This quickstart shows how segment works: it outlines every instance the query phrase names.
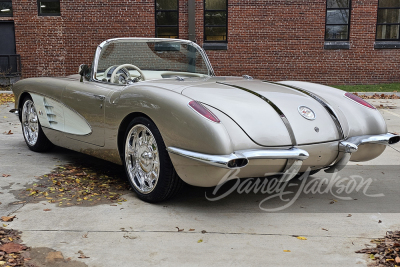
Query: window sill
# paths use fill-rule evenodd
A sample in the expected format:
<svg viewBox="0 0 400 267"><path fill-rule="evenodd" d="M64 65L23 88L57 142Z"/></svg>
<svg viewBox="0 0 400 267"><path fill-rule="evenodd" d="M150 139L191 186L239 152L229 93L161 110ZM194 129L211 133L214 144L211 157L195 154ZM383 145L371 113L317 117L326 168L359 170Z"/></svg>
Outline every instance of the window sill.
<svg viewBox="0 0 400 267"><path fill-rule="evenodd" d="M227 43L203 43L203 49L206 50L227 50Z"/></svg>
<svg viewBox="0 0 400 267"><path fill-rule="evenodd" d="M325 41L324 44L324 49L327 50L331 50L346 49L350 49L350 45L349 41Z"/></svg>
<svg viewBox="0 0 400 267"><path fill-rule="evenodd" d="M375 41L374 46L375 49L400 49L400 41Z"/></svg>
<svg viewBox="0 0 400 267"><path fill-rule="evenodd" d="M53 16L53 17L57 16L61 16L61 14L59 13L41 13L37 15L40 17L49 16Z"/></svg>

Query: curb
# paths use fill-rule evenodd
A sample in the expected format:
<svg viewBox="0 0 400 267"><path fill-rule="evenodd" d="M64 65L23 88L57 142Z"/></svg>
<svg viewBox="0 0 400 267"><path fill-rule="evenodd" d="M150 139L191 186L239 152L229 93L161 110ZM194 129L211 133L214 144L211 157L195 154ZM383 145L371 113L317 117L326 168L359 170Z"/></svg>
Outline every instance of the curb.
<svg viewBox="0 0 400 267"><path fill-rule="evenodd" d="M385 95L396 95L400 97L400 92L355 92L359 95L363 95L370 96L377 94L380 95L384 94Z"/></svg>
<svg viewBox="0 0 400 267"><path fill-rule="evenodd" d="M0 91L0 94L6 93L4 94L13 94L13 92L11 91Z"/></svg>

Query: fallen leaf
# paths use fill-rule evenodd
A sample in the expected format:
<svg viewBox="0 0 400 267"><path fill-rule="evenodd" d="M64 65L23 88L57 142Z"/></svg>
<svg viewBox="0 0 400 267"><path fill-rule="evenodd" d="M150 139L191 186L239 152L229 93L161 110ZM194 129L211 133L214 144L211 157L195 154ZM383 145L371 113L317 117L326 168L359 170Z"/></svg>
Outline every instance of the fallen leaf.
<svg viewBox="0 0 400 267"><path fill-rule="evenodd" d="M283 252L291 252L291 250L283 250Z"/></svg>
<svg viewBox="0 0 400 267"><path fill-rule="evenodd" d="M200 239L196 242L198 243L202 243L203 241L203 239Z"/></svg>
<svg viewBox="0 0 400 267"><path fill-rule="evenodd" d="M84 238L88 238L88 233L87 233L82 236Z"/></svg>
<svg viewBox="0 0 400 267"><path fill-rule="evenodd" d="M13 134L11 130L10 129L7 133L7 131L3 133L7 135L12 135Z"/></svg>
<svg viewBox="0 0 400 267"><path fill-rule="evenodd" d="M9 254L12 253L16 253L21 251L27 248L26 246L19 244L11 242L9 243L7 243L1 246L0 245L0 250L5 252Z"/></svg>
<svg viewBox="0 0 400 267"><path fill-rule="evenodd" d="M12 175L7 174L3 174L2 177L8 177Z"/></svg>
<svg viewBox="0 0 400 267"><path fill-rule="evenodd" d="M86 256L82 254L77 258L81 258L83 259L87 258L91 258Z"/></svg>
<svg viewBox="0 0 400 267"><path fill-rule="evenodd" d="M397 263L400 263L400 257L398 255L395 259L396 264Z"/></svg>
<svg viewBox="0 0 400 267"><path fill-rule="evenodd" d="M51 211L51 209L45 209L42 211Z"/></svg>
<svg viewBox="0 0 400 267"><path fill-rule="evenodd" d="M328 229L322 228L322 230L327 231L328 231Z"/></svg>
<svg viewBox="0 0 400 267"><path fill-rule="evenodd" d="M195 229L189 229L189 231L195 231Z"/></svg>
<svg viewBox="0 0 400 267"><path fill-rule="evenodd" d="M297 235L297 239L302 240L307 240L307 238L306 237L298 236Z"/></svg>
<svg viewBox="0 0 400 267"><path fill-rule="evenodd" d="M352 214L348 214L347 217L352 217Z"/></svg>
<svg viewBox="0 0 400 267"><path fill-rule="evenodd" d="M370 259L375 260L375 258L374 254L370 254Z"/></svg>
<svg viewBox="0 0 400 267"><path fill-rule="evenodd" d="M13 221L13 219L17 216L13 215L15 216L2 216L1 219L3 222L9 222Z"/></svg>
<svg viewBox="0 0 400 267"><path fill-rule="evenodd" d="M202 231L200 232L204 234L208 232L204 230L202 230Z"/></svg>
<svg viewBox="0 0 400 267"><path fill-rule="evenodd" d="M381 219L380 221L379 219L378 223L382 223Z"/></svg>
<svg viewBox="0 0 400 267"><path fill-rule="evenodd" d="M179 227L174 227L178 229L178 232L184 231L184 229L180 229Z"/></svg>

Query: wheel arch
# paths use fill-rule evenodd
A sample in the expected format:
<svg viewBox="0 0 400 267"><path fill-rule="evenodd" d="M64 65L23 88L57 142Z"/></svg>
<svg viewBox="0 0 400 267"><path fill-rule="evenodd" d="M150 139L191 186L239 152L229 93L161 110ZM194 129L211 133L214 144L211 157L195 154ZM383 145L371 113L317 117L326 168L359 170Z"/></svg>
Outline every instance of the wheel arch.
<svg viewBox="0 0 400 267"><path fill-rule="evenodd" d="M144 113L140 112L134 112L125 116L125 117L121 122L119 128L118 127L117 142L118 152L122 161L122 155L124 144L124 139L125 133L131 121L136 118L140 117L144 117L148 119L154 123L157 126L154 122L149 116Z"/></svg>
<svg viewBox="0 0 400 267"><path fill-rule="evenodd" d="M22 120L22 107L24 99L28 96L28 97L32 98L30 93L28 92L23 92L19 97L19 99L17 101L18 104L17 109L19 110L19 114L18 116L21 123Z"/></svg>

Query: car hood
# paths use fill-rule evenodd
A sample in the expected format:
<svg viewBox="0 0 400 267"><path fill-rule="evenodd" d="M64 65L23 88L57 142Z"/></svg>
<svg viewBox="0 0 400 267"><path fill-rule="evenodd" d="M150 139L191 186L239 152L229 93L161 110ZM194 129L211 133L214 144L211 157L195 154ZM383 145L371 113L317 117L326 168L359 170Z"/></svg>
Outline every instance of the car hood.
<svg viewBox="0 0 400 267"><path fill-rule="evenodd" d="M255 143L264 146L281 146L300 145L318 143L333 141L339 139L340 135L336 126L330 115L322 105L314 99L307 95L290 88L283 85L256 80L250 80L222 77L209 80L208 82L187 87L182 90L182 94L195 100L219 110L224 113L237 123ZM298 110L300 106L305 106L311 109L316 115L315 120L309 120L304 118Z"/></svg>

